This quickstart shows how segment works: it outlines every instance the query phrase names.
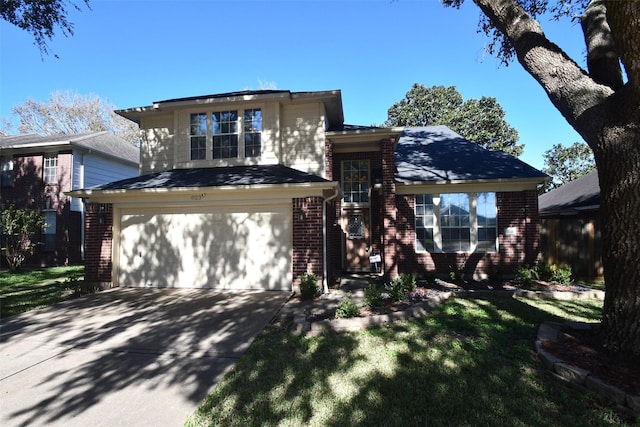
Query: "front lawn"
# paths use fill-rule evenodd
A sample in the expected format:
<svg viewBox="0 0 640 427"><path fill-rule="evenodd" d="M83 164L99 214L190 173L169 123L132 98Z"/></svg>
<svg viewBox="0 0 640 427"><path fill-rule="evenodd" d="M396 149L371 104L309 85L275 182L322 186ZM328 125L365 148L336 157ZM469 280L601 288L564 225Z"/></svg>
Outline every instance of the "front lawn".
<svg viewBox="0 0 640 427"><path fill-rule="evenodd" d="M531 301L524 299L455 299L447 301L430 316L358 332L331 334L315 338L307 338L294 335L284 328L273 326L264 331L238 363L187 421L188 426L218 425L231 426L263 425L314 426L418 426L471 426L480 425L503 426L609 426L630 425L616 412L590 395L559 384L550 378L537 360L533 348L538 326L545 320L598 321L601 314L601 301Z"/></svg>
<svg viewBox="0 0 640 427"><path fill-rule="evenodd" d="M37 269L26 269L15 272L5 271L0 274L0 317L6 317L40 307L50 305L68 298L74 295L83 279L84 271L84 266L70 266L66 267L56 267Z"/></svg>

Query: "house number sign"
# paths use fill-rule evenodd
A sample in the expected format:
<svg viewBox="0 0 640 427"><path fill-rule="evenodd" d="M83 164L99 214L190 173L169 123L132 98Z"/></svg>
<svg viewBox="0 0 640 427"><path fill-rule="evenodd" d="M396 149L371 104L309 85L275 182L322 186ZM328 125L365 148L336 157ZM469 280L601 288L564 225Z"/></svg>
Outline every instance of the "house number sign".
<svg viewBox="0 0 640 427"><path fill-rule="evenodd" d="M193 201L200 201L205 199L206 197L206 193L202 193L197 195L192 195L190 199Z"/></svg>

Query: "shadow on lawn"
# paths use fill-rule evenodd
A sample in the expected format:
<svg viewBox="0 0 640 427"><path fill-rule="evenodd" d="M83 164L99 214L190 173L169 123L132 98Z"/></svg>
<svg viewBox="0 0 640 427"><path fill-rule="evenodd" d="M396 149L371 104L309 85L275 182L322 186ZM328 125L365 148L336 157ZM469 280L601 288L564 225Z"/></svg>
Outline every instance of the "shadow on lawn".
<svg viewBox="0 0 640 427"><path fill-rule="evenodd" d="M342 426L347 425L448 425L625 425L618 414L610 408L599 404L589 396L562 386L551 380L541 371L532 348L539 324L546 320L562 320L517 299L454 299L440 306L431 316L356 333L331 334L315 338L297 337L285 330L273 328L263 333L232 372L216 389L187 423L193 425L273 425L280 424ZM568 301L560 303L568 312L578 309L591 318L598 317L598 310L584 307L578 303Z"/></svg>

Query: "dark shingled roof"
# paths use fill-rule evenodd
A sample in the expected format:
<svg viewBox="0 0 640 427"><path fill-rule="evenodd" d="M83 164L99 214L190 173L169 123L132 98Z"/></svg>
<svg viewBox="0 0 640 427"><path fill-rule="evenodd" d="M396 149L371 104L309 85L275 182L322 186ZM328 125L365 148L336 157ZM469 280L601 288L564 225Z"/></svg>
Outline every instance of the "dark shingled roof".
<svg viewBox="0 0 640 427"><path fill-rule="evenodd" d="M155 103L166 103L198 100L202 99L223 98L242 96L259 95L268 95L280 93L292 93L288 90L243 90L245 91L226 92L228 93L215 94L176 98L159 101L155 101Z"/></svg>
<svg viewBox="0 0 640 427"><path fill-rule="evenodd" d="M518 159L501 151L489 151L465 139L445 126L431 126L425 127L405 128L397 144L395 153L396 171L396 181L401 182L440 182L486 180L521 179L538 179L541 183L549 176Z"/></svg>
<svg viewBox="0 0 640 427"><path fill-rule="evenodd" d="M23 148L42 145L44 147L52 144L66 145L70 145L98 152L138 164L139 162L139 149L131 144L116 136L105 131L91 133L70 135L64 134L49 136L42 136L35 134L26 134L2 137L0 139L0 148L10 148L18 150Z"/></svg>
<svg viewBox="0 0 640 427"><path fill-rule="evenodd" d="M320 183L329 181L319 176L303 172L281 165L256 165L254 166L240 166L184 169L176 169L144 175L92 187L88 190L121 190L198 187L212 187L242 185L277 184Z"/></svg>
<svg viewBox="0 0 640 427"><path fill-rule="evenodd" d="M553 190L539 196L539 211L541 215L548 215L558 213L564 213L598 209L600 205L600 189L597 171L593 171L579 178Z"/></svg>

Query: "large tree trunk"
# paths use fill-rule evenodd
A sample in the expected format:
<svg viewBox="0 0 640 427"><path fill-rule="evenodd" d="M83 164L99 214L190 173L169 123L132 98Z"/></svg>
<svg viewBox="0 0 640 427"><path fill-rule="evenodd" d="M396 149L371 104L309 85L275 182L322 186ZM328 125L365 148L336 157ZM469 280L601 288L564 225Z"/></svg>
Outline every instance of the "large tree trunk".
<svg viewBox="0 0 640 427"><path fill-rule="evenodd" d="M608 105L606 124L595 152L601 190L601 210L603 229L603 262L606 288L606 292L602 326L602 337L604 346L612 352L640 360L640 113L640 104L637 97L633 95L631 87L628 85L610 98Z"/></svg>
<svg viewBox="0 0 640 427"><path fill-rule="evenodd" d="M640 10L638 1L593 1L583 17L583 26L590 56L589 63L593 66L592 75L583 70L558 47L547 39L538 23L529 16L514 0L474 0L496 28L507 37L514 47L518 60L525 70L537 80L553 104L584 139L594 151L600 179L603 232L603 258L606 286L605 304L601 331L604 345L613 353L640 360L640 53ZM628 81L624 86L618 77L618 62L610 60L612 54L621 58L626 67Z"/></svg>

